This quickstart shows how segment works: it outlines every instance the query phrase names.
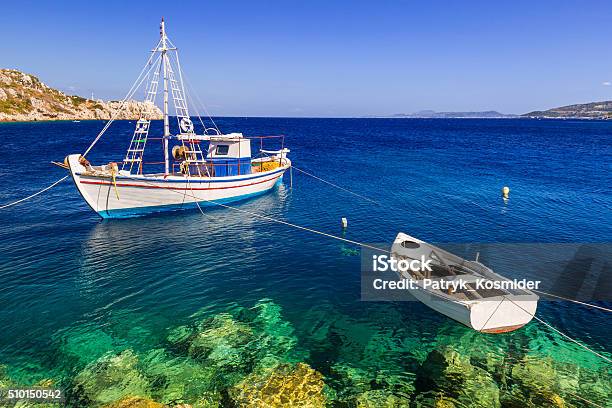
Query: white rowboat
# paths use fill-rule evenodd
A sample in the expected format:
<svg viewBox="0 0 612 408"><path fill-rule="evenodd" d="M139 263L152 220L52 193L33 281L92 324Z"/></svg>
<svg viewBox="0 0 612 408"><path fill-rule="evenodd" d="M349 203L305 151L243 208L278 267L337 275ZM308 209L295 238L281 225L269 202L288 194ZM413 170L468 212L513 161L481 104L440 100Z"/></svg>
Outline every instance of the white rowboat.
<svg viewBox="0 0 612 408"><path fill-rule="evenodd" d="M478 331L489 333L504 333L520 328L529 322L535 314L539 297L528 289L507 288L499 289L480 288L476 281L499 283L510 282L510 280L496 273L478 261L468 261L437 247L403 233L398 233L391 249L391 256L397 261L424 258L431 261L431 271L421 273L411 270L401 273L403 277L416 283L410 293L417 299L434 310ZM465 287L456 291L435 289L430 283L434 281L438 283L437 287L451 286L442 284L450 281L463 282ZM497 286L512 286L501 284Z"/></svg>

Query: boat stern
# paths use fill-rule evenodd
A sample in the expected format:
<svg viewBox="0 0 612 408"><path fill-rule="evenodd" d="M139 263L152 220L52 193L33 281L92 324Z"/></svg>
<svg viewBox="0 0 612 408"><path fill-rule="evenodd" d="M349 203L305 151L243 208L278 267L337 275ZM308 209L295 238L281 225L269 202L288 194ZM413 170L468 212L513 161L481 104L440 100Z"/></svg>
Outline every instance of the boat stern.
<svg viewBox="0 0 612 408"><path fill-rule="evenodd" d="M470 308L470 324L472 328L478 331L488 333L503 333L513 331L518 329L530 322L535 315L538 302L538 296L534 294L525 295L503 296L497 299L493 299L481 300L472 304Z"/></svg>

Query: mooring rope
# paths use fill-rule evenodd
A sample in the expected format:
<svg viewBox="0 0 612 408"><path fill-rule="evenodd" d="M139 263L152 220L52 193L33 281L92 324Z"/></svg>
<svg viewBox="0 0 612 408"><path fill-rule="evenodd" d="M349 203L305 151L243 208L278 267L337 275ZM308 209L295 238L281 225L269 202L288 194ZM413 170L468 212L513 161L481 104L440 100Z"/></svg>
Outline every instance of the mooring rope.
<svg viewBox="0 0 612 408"><path fill-rule="evenodd" d="M573 342L579 346L599 357L603 359L609 363L612 363L612 359L601 354L593 350L567 335L557 329L551 325L541 319L534 314L526 310L521 306L512 300L508 298L508 300L541 323L545 325L552 330L556 332L562 336Z"/></svg>
<svg viewBox="0 0 612 408"><path fill-rule="evenodd" d="M341 237L311 228L281 220L269 216L238 208L200 197L195 196L192 189L192 194L190 195L184 190L168 188L169 191L173 191L179 194L187 195L196 200L208 202L218 206L254 216L254 217L263 219L295 228L355 245L365 247L390 254L390 250L386 250L367 244ZM593 350L555 328L543 320L526 310L511 299L506 298L511 302L534 318L538 321L564 337L588 351L608 362L612 363L611 359ZM141 181L147 184L156 185L143 179L126 176L135 180ZM203 212L200 207L200 211Z"/></svg>
<svg viewBox="0 0 612 408"><path fill-rule="evenodd" d="M7 208L28 200L35 197L44 192L52 188L63 181L70 176L68 175L67 175L45 188L31 195L11 203L0 206L0 210L1 209Z"/></svg>
<svg viewBox="0 0 612 408"><path fill-rule="evenodd" d="M317 180L341 190L358 197L373 203L377 205L383 206L383 203L379 202L368 197L354 192L329 181L323 179L313 174L298 168L292 165L292 168L304 174L313 178L317 179Z"/></svg>
<svg viewBox="0 0 612 408"><path fill-rule="evenodd" d="M608 312L612 312L612 309L580 301L553 294L548 293L543 291L533 289L532 291L535 292L540 293L546 296L549 296L561 299L567 301L594 308L602 310Z"/></svg>
<svg viewBox="0 0 612 408"><path fill-rule="evenodd" d="M407 210L403 208L385 204L360 194L354 192L350 190L327 180L321 178L313 174L306 171L300 169L292 165L292 168L304 174L322 182L336 188L373 203L380 206L389 208L394 209ZM612 312L612 309L607 308L600 306L567 298L557 295L538 290L533 290L533 291L549 296L554 297L585 306L594 308L608 312Z"/></svg>
<svg viewBox="0 0 612 408"><path fill-rule="evenodd" d="M169 190L179 194L183 194L195 199L196 201L204 201L219 206L237 211L254 216L254 217L263 219L295 228L344 242L359 246L361 246L386 253L390 253L390 250L380 248L372 245L357 241L352 240L321 231L306 227L286 221L277 219L269 216L231 206L212 200L210 200L194 195L192 189L192 194L188 194L184 189L165 187ZM140 178L125 176L124 177L143 182L146 184L157 185Z"/></svg>

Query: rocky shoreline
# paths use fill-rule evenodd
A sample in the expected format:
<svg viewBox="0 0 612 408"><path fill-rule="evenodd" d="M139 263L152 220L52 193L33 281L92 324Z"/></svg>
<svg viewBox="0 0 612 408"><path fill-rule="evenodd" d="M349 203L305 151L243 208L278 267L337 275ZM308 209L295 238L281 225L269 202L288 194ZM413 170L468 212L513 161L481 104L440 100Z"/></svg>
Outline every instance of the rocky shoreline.
<svg viewBox="0 0 612 408"><path fill-rule="evenodd" d="M74 95L67 95L60 91L47 86L36 77L16 70L6 69L0 69L0 122L22 122L66 120L107 120L116 115L116 119L127 119L132 120L140 118L143 113L147 114L150 119L162 119L162 112L158 107L152 104L131 100L127 101L121 109L122 101L107 101L87 99Z"/></svg>

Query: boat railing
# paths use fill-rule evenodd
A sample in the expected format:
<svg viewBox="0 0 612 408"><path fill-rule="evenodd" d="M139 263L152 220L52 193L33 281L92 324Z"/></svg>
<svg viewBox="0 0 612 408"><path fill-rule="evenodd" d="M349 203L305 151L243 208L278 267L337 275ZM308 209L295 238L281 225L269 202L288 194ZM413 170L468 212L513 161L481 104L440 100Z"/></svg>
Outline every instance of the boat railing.
<svg viewBox="0 0 612 408"><path fill-rule="evenodd" d="M171 175L184 175L187 171L185 163L188 163L188 173L192 175L204 176L227 175L236 172L236 175L250 174L253 169L246 172L243 170L247 163L235 162L217 163L205 157L200 159L193 158L186 160L174 160L171 164ZM257 172L262 172L266 171L265 162L278 162L278 166L286 165L289 161L282 154L278 157L268 155L264 145L274 140L279 141L272 146L276 148L280 147L279 151L285 150L284 143L285 135L265 135L263 136L251 136L244 139L251 140L251 150L257 146L252 142L259 140L259 151L255 154L251 154L251 160L259 164ZM166 164L162 161L147 161L141 160L138 165L137 172L142 175L144 166L157 166ZM182 139L186 143L201 143L203 140L195 139ZM163 140L163 138L153 137L149 137L148 140ZM247 165L251 168L251 162ZM206 150L202 152L206 155Z"/></svg>

